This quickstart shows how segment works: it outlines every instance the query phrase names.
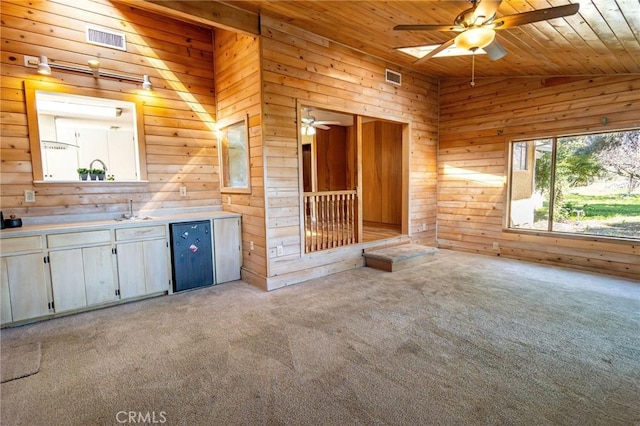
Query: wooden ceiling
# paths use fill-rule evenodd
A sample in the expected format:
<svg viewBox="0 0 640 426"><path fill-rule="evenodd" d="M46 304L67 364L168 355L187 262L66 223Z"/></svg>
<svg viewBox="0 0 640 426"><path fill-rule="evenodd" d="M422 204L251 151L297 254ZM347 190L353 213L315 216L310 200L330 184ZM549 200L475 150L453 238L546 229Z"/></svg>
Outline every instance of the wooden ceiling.
<svg viewBox="0 0 640 426"><path fill-rule="evenodd" d="M504 76L598 75L640 73L640 5L638 0L503 0L498 9L497 17L572 3L580 3L580 11L575 15L498 31L496 36L509 53L502 59L493 62L484 55L476 55L476 77ZM233 7L275 18L396 64L408 67L435 77L469 77L471 68L471 56L436 58L414 65L415 58L395 50L396 47L442 43L454 37L456 33L441 32L393 31L396 24L450 24L460 12L470 7L470 2L447 0L406 1L399 0L371 1L281 0L277 1L234 0L222 2Z"/></svg>

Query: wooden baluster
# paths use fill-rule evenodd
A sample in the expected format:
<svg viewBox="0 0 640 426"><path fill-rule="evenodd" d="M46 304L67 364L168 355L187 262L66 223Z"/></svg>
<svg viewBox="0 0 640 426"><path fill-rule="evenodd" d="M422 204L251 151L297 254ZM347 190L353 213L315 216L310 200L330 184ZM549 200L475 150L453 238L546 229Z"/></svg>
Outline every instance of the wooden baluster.
<svg viewBox="0 0 640 426"><path fill-rule="evenodd" d="M342 194L338 194L337 197L336 214L337 232L337 236L338 246L342 246L343 245L342 234L342 217L341 213L342 205Z"/></svg>
<svg viewBox="0 0 640 426"><path fill-rule="evenodd" d="M311 243L312 251L317 251L317 214L316 203L317 201L315 196L311 196L311 236L312 240Z"/></svg>
<svg viewBox="0 0 640 426"><path fill-rule="evenodd" d="M335 211L334 213L335 205L335 194L330 194L330 204L331 228L331 247L335 247L336 246L335 225Z"/></svg>
<svg viewBox="0 0 640 426"><path fill-rule="evenodd" d="M311 250L311 225L310 202L310 197L305 196L303 205L304 209L304 219L305 241L305 253L309 253Z"/></svg>

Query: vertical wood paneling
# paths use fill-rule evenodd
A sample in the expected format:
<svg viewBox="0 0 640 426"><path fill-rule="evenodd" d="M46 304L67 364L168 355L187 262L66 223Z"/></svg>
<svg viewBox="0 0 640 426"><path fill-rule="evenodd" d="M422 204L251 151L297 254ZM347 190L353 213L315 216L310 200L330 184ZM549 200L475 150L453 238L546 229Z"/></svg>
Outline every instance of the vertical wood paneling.
<svg viewBox="0 0 640 426"><path fill-rule="evenodd" d="M411 123L410 190L410 219L413 238L424 242L432 241L435 237L436 138L437 132L437 81L432 79L404 70L302 30L262 16L264 123L265 177L269 289L317 276L320 271L337 271L328 265L335 260L329 253L318 253L311 259L306 259L301 253L299 204L298 151L296 120L296 100L322 105L329 109ZM384 82L385 67L403 72L403 86L399 87ZM359 264L357 250L342 259L341 268L352 267ZM270 203L271 199L286 200L291 209L284 211ZM420 234L415 233L420 223L426 223L428 231ZM283 245L284 255L278 257L276 247Z"/></svg>
<svg viewBox="0 0 640 426"><path fill-rule="evenodd" d="M402 126L398 124L380 121L363 123L363 160L362 164L363 172L363 221L396 225L401 225L402 192L398 190L402 185Z"/></svg>
<svg viewBox="0 0 640 426"><path fill-rule="evenodd" d="M354 168L347 166L348 152L347 128L340 126L334 126L327 130L318 129L316 135L317 182L318 186L317 191L334 191L352 189L347 186L349 170Z"/></svg>
<svg viewBox="0 0 640 426"><path fill-rule="evenodd" d="M637 241L617 241L600 238L572 238L511 232L503 232L507 183L507 142L524 136L537 137L580 132L606 131L640 126L640 77L624 76L488 79L478 81L475 88L470 88L466 80L445 80L441 82L441 103L440 140L438 154L438 241L440 247L504 256L632 277L640 279L640 249ZM609 124L603 126L602 119L605 115ZM493 248L494 241L500 246L497 250Z"/></svg>
<svg viewBox="0 0 640 426"><path fill-rule="evenodd" d="M3 210L25 217L101 213L118 213L126 211L129 199L134 199L134 209L176 209L194 207L212 207L220 205L217 151L215 145L215 96L213 87L213 46L211 30L159 16L105 0L77 1L65 0L25 2L7 0L2 3L1 106L1 202ZM144 113L148 184L124 185L68 185L44 184L34 187L32 174L23 86L24 80L35 80L87 89L94 97L113 92L138 96L144 103ZM23 67L23 55L38 56L43 54L57 62L84 67L89 59L99 57L102 71L135 76L150 75L154 89L151 93L140 91L140 84L58 70L48 77L38 75L34 69ZM92 24L126 33L127 52L92 45L85 42L85 24ZM23 193L24 189L36 189L36 203L24 204ZM180 197L180 186L187 187L187 197Z"/></svg>
<svg viewBox="0 0 640 426"><path fill-rule="evenodd" d="M224 30L215 29L215 68L216 90L218 105L218 116L220 120L238 113L246 112L249 116L249 144L251 187L251 194L240 194L222 193L224 210L231 211L242 214L243 279L263 287L266 279L266 258L264 196L264 174L262 132L260 60L259 40L255 37L243 35ZM254 247L251 251L251 241Z"/></svg>

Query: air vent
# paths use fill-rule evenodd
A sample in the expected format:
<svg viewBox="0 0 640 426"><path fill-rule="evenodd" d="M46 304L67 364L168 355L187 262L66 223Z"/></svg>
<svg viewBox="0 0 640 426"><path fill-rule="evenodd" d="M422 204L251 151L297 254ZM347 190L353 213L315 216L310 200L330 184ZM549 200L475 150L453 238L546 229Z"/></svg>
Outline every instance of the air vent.
<svg viewBox="0 0 640 426"><path fill-rule="evenodd" d="M401 83L402 77L400 73L387 69L386 68L385 81L400 86L401 86Z"/></svg>
<svg viewBox="0 0 640 426"><path fill-rule="evenodd" d="M126 51L126 43L125 34L102 28L93 26L87 26L86 31L86 38L87 42L93 44L116 49Z"/></svg>

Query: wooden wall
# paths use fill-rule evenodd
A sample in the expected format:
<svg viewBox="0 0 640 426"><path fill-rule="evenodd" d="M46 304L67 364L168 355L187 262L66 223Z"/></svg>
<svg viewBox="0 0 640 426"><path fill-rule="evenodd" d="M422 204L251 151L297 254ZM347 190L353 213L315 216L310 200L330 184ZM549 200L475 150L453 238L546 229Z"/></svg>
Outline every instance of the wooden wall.
<svg viewBox="0 0 640 426"><path fill-rule="evenodd" d="M262 29L264 121L265 191L266 202L268 273L267 288L271 289L361 265L361 247L336 249L305 256L301 253L299 176L296 113L297 101L334 110L410 123L410 232L416 242L433 242L435 237L437 102L437 81L370 57L305 31L263 16L261 20ZM386 67L403 73L402 88L383 81ZM277 245L283 245L284 255L277 256ZM417 233L423 222L427 225L427 232Z"/></svg>
<svg viewBox="0 0 640 426"><path fill-rule="evenodd" d="M227 30L215 29L215 78L219 121L242 113L249 116L249 144L251 187L251 194L222 193L223 210L242 213L243 270L243 280L262 286L266 278L266 265L264 175L263 157L260 55L260 43L257 37L238 34ZM253 250L250 248L253 241Z"/></svg>
<svg viewBox="0 0 640 426"><path fill-rule="evenodd" d="M328 130L318 129L315 136L316 150L317 174L317 191L336 191L350 189L355 189L348 185L349 180L349 170L353 170L354 166L349 167L347 162L349 158L349 151L351 144L347 136L351 133L346 127L340 126L333 126Z"/></svg>
<svg viewBox="0 0 640 426"><path fill-rule="evenodd" d="M213 77L213 46L211 30L138 10L105 0L71 0L37 1L4 0L2 4L1 101L1 138L0 201L5 215L11 213L21 216L85 215L95 213L120 213L128 210L127 201L133 198L135 209L178 209L220 206L218 163L214 129L216 116ZM23 84L24 80L37 80L89 89L94 96L110 92L138 95L144 104L148 183L131 185L117 184L66 185L46 184L33 185ZM90 75L54 70L52 76L39 76L35 69L23 67L23 55L37 56L46 55L51 60L86 68L88 60L99 56L102 71L136 76L150 75L154 89L151 93L140 90L141 84L105 78L95 79ZM99 47L85 42L85 27L87 23L126 33L127 51ZM23 193L24 189L36 189L36 203L24 204ZM179 186L186 186L188 195L180 198Z"/></svg>
<svg viewBox="0 0 640 426"><path fill-rule="evenodd" d="M402 221L402 125L381 121L363 123L363 139L362 144L363 158L362 162L363 186L362 196L363 200L363 221L369 222L393 225L401 225Z"/></svg>
<svg viewBox="0 0 640 426"><path fill-rule="evenodd" d="M438 154L438 243L440 247L503 256L636 278L640 278L640 246L636 240L623 242L594 237L582 238L503 231L503 218L505 213L507 180L507 144L511 140L525 136L544 136L576 132L608 131L618 128L640 127L640 77L632 76L525 78L488 79L477 81L475 88L470 88L467 80L441 80L440 113L440 134ZM607 117L607 125L602 124L602 117Z"/></svg>

